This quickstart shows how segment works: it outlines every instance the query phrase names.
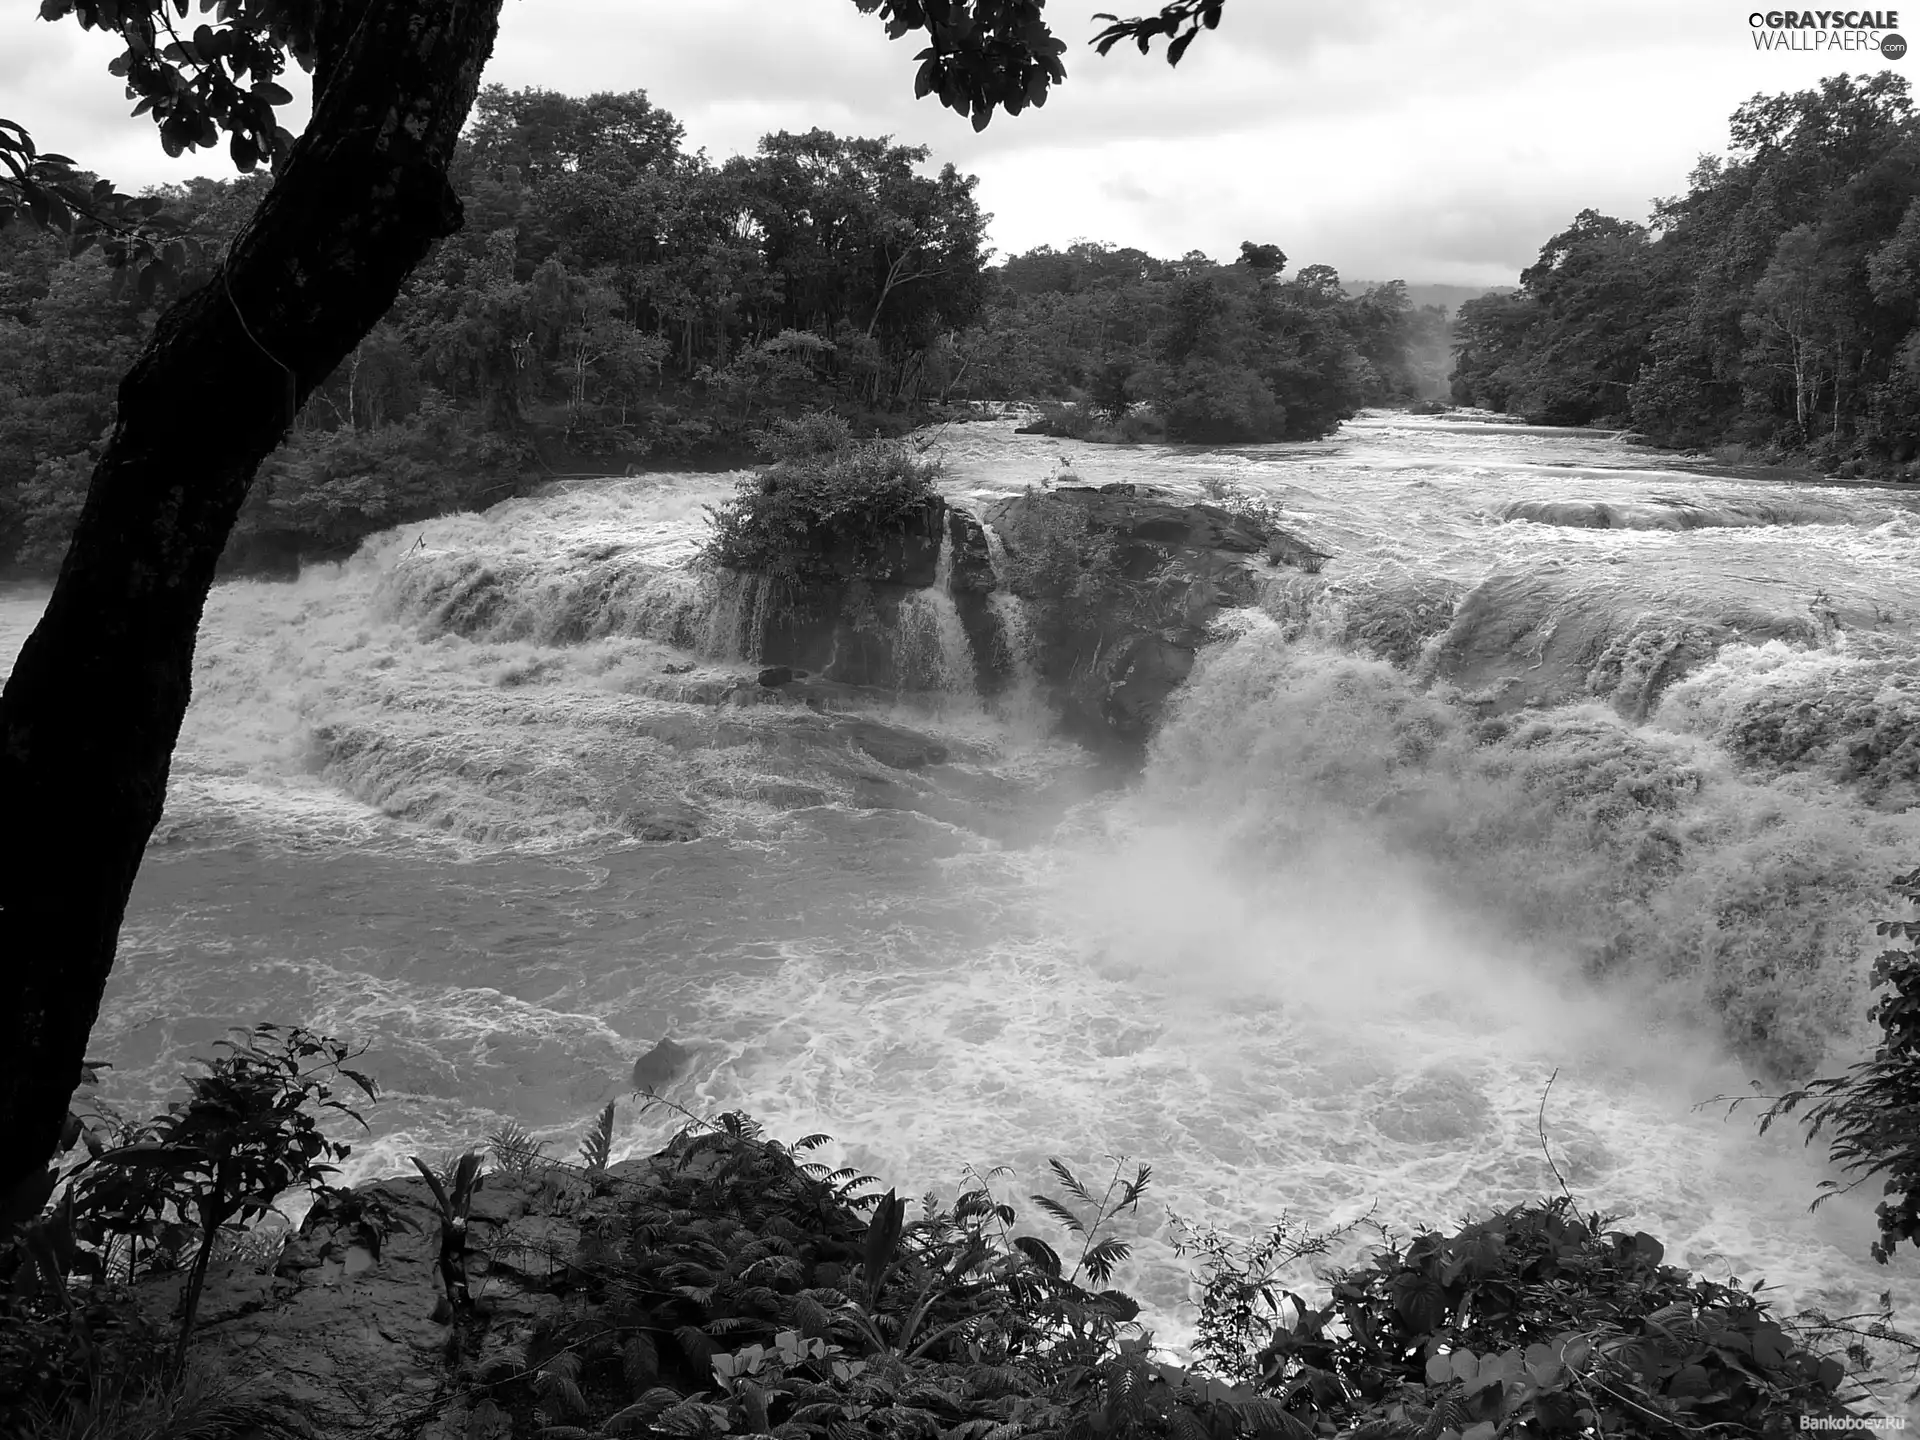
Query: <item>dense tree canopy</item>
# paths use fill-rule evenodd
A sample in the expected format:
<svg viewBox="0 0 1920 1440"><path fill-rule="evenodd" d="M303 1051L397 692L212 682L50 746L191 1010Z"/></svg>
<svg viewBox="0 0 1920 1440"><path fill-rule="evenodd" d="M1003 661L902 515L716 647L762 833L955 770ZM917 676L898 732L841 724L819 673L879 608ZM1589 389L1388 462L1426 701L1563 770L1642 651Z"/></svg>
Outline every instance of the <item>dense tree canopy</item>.
<svg viewBox="0 0 1920 1440"><path fill-rule="evenodd" d="M1730 156L1703 160L1684 195L1658 203L1647 226L1584 211L1545 247L1515 293L1489 296L1461 307L1454 397L1552 423L1629 425L1662 442L1686 446L1742 445L1865 470L1910 465L1920 454L1920 137L1905 79L1885 70L1873 76L1837 76L1799 93L1757 97L1732 115Z"/></svg>
<svg viewBox="0 0 1920 1440"><path fill-rule="evenodd" d="M379 322L320 384L252 485L227 548L227 563L256 567L342 553L372 530L500 496L554 467L617 468L741 450L774 413L832 404L865 428L906 426L943 399L1077 400L1111 416L1144 402L1180 440L1314 438L1362 405L1404 399L1434 388L1417 357L1444 351L1441 317L1413 309L1398 281L1351 299L1327 266L1309 266L1289 281L1279 246L1247 242L1232 265L1194 254L1176 262L1085 241L990 263L972 177L932 164L925 149L816 131L767 135L751 153L716 162L685 149L681 124L640 91L585 96L486 86L448 170L468 226L435 247ZM229 181L200 180L151 192L195 251L143 288L92 251L71 256L61 237L15 225L0 236L0 461L0 567L46 571L59 563L114 416L113 390L163 308L206 283L271 181L262 172Z"/></svg>

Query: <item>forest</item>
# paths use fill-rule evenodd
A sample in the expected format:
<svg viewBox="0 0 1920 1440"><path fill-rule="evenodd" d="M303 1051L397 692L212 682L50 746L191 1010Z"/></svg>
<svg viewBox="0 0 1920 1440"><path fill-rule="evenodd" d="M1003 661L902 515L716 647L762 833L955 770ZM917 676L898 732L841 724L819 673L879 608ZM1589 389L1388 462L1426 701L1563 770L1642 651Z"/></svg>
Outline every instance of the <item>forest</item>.
<svg viewBox="0 0 1920 1440"><path fill-rule="evenodd" d="M1457 314L1452 399L1550 424L1627 426L1662 445L1715 451L1730 459L1801 459L1846 475L1920 476L1920 140L1905 78L1884 70L1872 76L1835 76L1804 92L1754 98L1731 116L1729 154L1702 158L1679 197L1658 200L1645 224L1585 210L1546 244L1515 290L1466 302Z"/></svg>
<svg viewBox="0 0 1920 1440"><path fill-rule="evenodd" d="M1445 312L1413 305L1400 281L1349 293L1329 266L1304 265L1289 280L1280 248L1248 241L1229 264L1192 251L1176 261L1082 240L993 262L973 179L949 164L932 171L927 150L818 131L766 135L754 153L718 161L686 148L682 125L639 91L582 97L493 86L483 91L452 171L467 223L417 271L390 312L303 409L260 474L226 555L229 567L268 571L348 553L368 532L501 498L558 474L742 461L771 417L831 405L864 433L897 433L971 400L1053 402L1056 412L1123 422L1127 438L1217 441L1319 438L1360 407L1436 394L1445 386ZM268 181L259 174L147 191L200 247L198 260L144 278L91 252L69 259L59 237L23 224L0 229L0 571L44 574L57 565L113 418L115 390L166 304L211 279L224 245L246 224Z"/></svg>

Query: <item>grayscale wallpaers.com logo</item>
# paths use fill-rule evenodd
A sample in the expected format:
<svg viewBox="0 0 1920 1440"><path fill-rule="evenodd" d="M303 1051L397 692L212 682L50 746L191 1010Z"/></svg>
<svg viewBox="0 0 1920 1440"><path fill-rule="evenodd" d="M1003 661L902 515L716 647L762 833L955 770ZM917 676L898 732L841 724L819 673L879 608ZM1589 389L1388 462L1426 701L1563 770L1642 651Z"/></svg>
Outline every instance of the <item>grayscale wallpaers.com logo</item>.
<svg viewBox="0 0 1920 1440"><path fill-rule="evenodd" d="M1898 11L1859 10L1829 11L1777 10L1751 13L1748 18L1755 49L1794 52L1877 51L1886 60L1898 60L1906 53L1907 43L1896 31L1900 20Z"/></svg>

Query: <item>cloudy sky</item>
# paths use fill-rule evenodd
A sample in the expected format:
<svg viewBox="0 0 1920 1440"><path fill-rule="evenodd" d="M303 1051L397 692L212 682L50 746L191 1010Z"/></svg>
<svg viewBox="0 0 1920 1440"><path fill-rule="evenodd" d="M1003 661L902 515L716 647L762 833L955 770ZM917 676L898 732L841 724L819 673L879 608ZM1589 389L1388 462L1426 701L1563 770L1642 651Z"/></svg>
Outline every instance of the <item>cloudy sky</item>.
<svg viewBox="0 0 1920 1440"><path fill-rule="evenodd" d="M1177 71L1127 49L1099 59L1085 44L1099 0L1053 0L1049 17L1071 45L1068 83L1042 111L997 119L983 136L932 100L912 100L913 50L845 0L508 0L489 81L573 92L643 89L685 123L690 143L718 157L750 148L763 132L820 126L844 133L890 134L976 175L1002 253L1087 237L1175 255L1193 249L1230 257L1244 238L1279 243L1295 263L1332 263L1346 278L1505 284L1583 206L1641 220L1654 197L1678 192L1698 155L1723 149L1727 115L1753 94L1809 87L1824 75L1885 65L1877 54L1757 51L1743 0L1231 0L1221 30L1200 38ZM34 0L0 0L0 115L24 123L40 142L129 187L220 169L221 151L169 162L104 67L115 46L71 22L38 22Z"/></svg>

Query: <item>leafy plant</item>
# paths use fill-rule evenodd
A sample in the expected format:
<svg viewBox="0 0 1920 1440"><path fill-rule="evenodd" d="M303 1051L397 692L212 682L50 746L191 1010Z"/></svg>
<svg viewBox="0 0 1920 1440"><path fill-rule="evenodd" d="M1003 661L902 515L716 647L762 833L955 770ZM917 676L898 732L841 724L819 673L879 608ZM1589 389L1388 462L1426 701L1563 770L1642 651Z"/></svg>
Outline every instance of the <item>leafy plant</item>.
<svg viewBox="0 0 1920 1440"><path fill-rule="evenodd" d="M1869 1010L1869 1018L1880 1026L1882 1039L1873 1056L1841 1076L1820 1078L1772 1100L1760 1119L1762 1134L1776 1121L1797 1115L1809 1143L1826 1133L1830 1159L1855 1177L1852 1181L1823 1180L1815 1204L1875 1176L1884 1176L1885 1199L1877 1206L1878 1235L1870 1250L1876 1260L1887 1263L1901 1243L1920 1244L1920 918L1880 920L1875 931L1908 942L1881 952L1871 969L1871 985L1886 988ZM1893 888L1910 906L1920 906L1920 869L1897 877ZM1752 1097L1737 1097L1735 1106Z"/></svg>
<svg viewBox="0 0 1920 1440"><path fill-rule="evenodd" d="M1581 1216L1563 1195L1465 1224L1451 1236L1425 1231L1403 1245L1389 1241L1369 1264L1332 1273L1329 1298L1315 1306L1290 1298L1289 1313L1272 1317L1268 1341L1257 1354L1260 1390L1312 1425L1380 1422L1430 1427L1433 1434L1490 1435L1523 1427L1546 1434L1695 1435L1708 1426L1745 1434L1785 1434L1803 1414L1847 1414L1835 1395L1846 1374L1840 1359L1809 1350L1772 1315L1755 1290L1704 1280L1663 1262L1663 1248L1651 1234L1614 1232L1604 1215ZM1230 1315L1254 1277L1228 1267L1216 1269L1207 1303Z"/></svg>
<svg viewBox="0 0 1920 1440"><path fill-rule="evenodd" d="M499 1166L511 1174L525 1178L536 1172L542 1165L550 1163L544 1153L547 1142L533 1140L531 1134L516 1121L509 1119L488 1136L487 1146Z"/></svg>
<svg viewBox="0 0 1920 1440"><path fill-rule="evenodd" d="M1327 1253L1344 1230L1323 1234L1304 1229L1285 1214L1255 1241L1242 1241L1221 1235L1215 1227L1200 1228L1170 1213L1176 1256L1199 1258L1204 1297L1198 1320L1195 1353L1210 1371L1235 1382L1250 1382L1260 1377L1257 1356L1277 1333L1309 1310L1308 1303L1293 1291L1281 1287L1277 1278L1283 1270Z"/></svg>
<svg viewBox="0 0 1920 1440"><path fill-rule="evenodd" d="M615 1102L610 1100L597 1117L582 1145L582 1157L589 1176L602 1176L606 1173L611 1156Z"/></svg>
<svg viewBox="0 0 1920 1440"><path fill-rule="evenodd" d="M1101 1229L1123 1214L1137 1213L1139 1202L1150 1182L1151 1168L1141 1163L1132 1179L1123 1181L1120 1174L1125 1158L1116 1159L1114 1172L1101 1198L1097 1202L1064 1162L1050 1157L1049 1167L1071 1196L1094 1207L1092 1217L1084 1220L1062 1203L1043 1195L1032 1195L1033 1202L1083 1239L1081 1253L1068 1280L1076 1280L1083 1268L1096 1283L1106 1284L1115 1265L1127 1259L1132 1247L1112 1236L1096 1240Z"/></svg>
<svg viewBox="0 0 1920 1440"><path fill-rule="evenodd" d="M734 499L707 509L711 532L702 554L710 564L762 574L789 588L802 591L831 579L885 577L894 561L887 552L935 497L934 482L938 467L907 442L896 440L853 441L837 417L818 413L776 425L768 442L777 458L767 470L740 480Z"/></svg>
<svg viewBox="0 0 1920 1440"><path fill-rule="evenodd" d="M73 1268L105 1278L116 1240L127 1240L126 1274L191 1253L171 1374L178 1377L184 1363L209 1261L221 1234L266 1214L289 1188L320 1189L352 1148L325 1136L318 1119L329 1111L366 1126L358 1111L334 1096L331 1076L345 1077L370 1099L378 1099L375 1082L346 1063L363 1052L305 1029L262 1025L217 1043L225 1054L201 1061L206 1073L185 1077L191 1095L143 1127L132 1142L96 1153L73 1174L63 1205L76 1241Z"/></svg>
<svg viewBox="0 0 1920 1440"><path fill-rule="evenodd" d="M436 1307L436 1320L466 1312L472 1305L466 1268L468 1228L472 1196L483 1185L479 1153L469 1150L456 1159L443 1176L415 1155L411 1160L429 1184L442 1225L436 1269L443 1288L442 1304Z"/></svg>

